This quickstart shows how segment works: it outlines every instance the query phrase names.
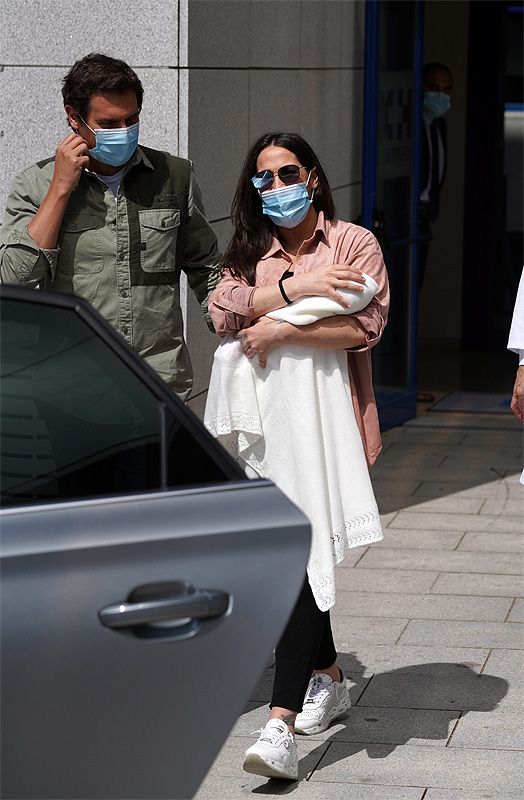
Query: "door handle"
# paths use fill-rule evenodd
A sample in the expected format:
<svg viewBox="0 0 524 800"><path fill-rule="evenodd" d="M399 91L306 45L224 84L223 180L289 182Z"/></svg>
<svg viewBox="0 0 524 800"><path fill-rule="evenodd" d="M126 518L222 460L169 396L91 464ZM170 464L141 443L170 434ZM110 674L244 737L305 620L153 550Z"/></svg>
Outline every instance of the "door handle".
<svg viewBox="0 0 524 800"><path fill-rule="evenodd" d="M225 614L230 604L230 597L226 592L219 590L207 590L199 589L179 597L165 598L140 602L124 602L108 606L99 611L99 616L102 624L113 629L119 629L178 620L207 619L219 617Z"/></svg>

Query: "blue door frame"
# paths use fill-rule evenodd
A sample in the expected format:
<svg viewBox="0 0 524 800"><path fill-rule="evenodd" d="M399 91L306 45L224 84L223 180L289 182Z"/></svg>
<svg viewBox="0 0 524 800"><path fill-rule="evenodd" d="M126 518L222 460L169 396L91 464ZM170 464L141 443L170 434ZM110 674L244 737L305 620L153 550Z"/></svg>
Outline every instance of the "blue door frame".
<svg viewBox="0 0 524 800"><path fill-rule="evenodd" d="M411 182L410 239L391 243L397 246L411 245L411 266L408 307L409 318L407 382L405 386L394 393L381 394L379 388L377 398L382 429L390 428L416 416L416 378L417 356L418 294L418 200L420 193L420 159L422 128L421 124L423 92L422 78L423 62L424 0L415 0L414 85L412 128L412 172ZM363 147L362 210L362 225L374 232L376 222L375 218L377 187L377 157L378 143L380 52L381 22L381 5L385 0L366 0ZM405 347L406 343L399 342L398 347Z"/></svg>

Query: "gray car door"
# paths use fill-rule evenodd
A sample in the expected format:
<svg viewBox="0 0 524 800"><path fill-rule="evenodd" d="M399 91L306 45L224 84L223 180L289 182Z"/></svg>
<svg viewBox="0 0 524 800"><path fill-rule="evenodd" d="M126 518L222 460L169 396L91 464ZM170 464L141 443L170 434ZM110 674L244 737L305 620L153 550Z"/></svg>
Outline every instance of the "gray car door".
<svg viewBox="0 0 524 800"><path fill-rule="evenodd" d="M309 546L309 526L302 514L268 481L247 481L187 411L169 397L131 356L83 306L58 300L62 317L49 299L32 300L29 322L24 311L25 299L15 293L2 308L3 476L2 557L2 797L16 798L191 798L246 701L285 625L303 579Z"/></svg>

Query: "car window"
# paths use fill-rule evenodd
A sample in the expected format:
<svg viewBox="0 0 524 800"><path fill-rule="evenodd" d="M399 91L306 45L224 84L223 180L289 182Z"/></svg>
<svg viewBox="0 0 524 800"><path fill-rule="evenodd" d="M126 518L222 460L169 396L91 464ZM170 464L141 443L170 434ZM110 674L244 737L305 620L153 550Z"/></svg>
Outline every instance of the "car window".
<svg viewBox="0 0 524 800"><path fill-rule="evenodd" d="M7 505L156 490L175 486L228 480L226 473L179 416L172 404L162 402L118 354L72 308L3 299L1 321L1 481L1 502Z"/></svg>

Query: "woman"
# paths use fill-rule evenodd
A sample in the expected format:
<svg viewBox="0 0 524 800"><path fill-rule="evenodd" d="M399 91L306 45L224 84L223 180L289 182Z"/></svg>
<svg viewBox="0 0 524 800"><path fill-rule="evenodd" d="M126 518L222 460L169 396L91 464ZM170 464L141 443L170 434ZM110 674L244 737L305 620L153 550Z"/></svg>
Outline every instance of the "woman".
<svg viewBox="0 0 524 800"><path fill-rule="evenodd" d="M313 537L307 577L293 613L276 649L275 678L269 719L258 740L247 752L243 769L256 774L293 779L298 777L298 758L294 733L313 734L324 730L350 707L345 677L338 666L328 611L334 602L334 567L349 547L383 538L365 459L373 463L380 449L380 434L371 381L370 348L379 340L386 322L389 299L387 277L380 249L371 232L337 219L327 178L313 150L297 134L271 133L260 137L247 154L233 203L234 234L223 259L223 276L208 305L219 336L234 335L257 373L258 386L275 387L259 414L260 431L253 432L244 422L237 421L236 456L242 458L239 436L251 456L245 459L257 473L272 478L311 519ZM364 309L352 315L333 315L301 326L267 316L301 298L315 296L331 299L350 310L350 301L339 292L361 292L366 282L364 272L376 281L377 293ZM226 398L242 410L243 392L232 380L219 387L221 393L239 396ZM296 407L294 389L302 397L304 385L311 402ZM220 419L212 432L221 436ZM238 413L238 421L250 415Z"/></svg>

